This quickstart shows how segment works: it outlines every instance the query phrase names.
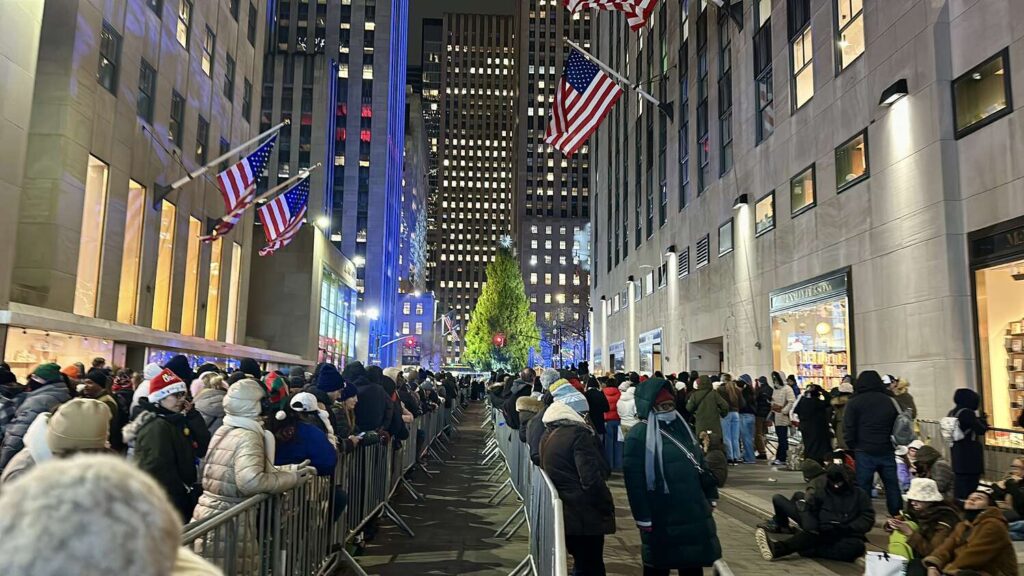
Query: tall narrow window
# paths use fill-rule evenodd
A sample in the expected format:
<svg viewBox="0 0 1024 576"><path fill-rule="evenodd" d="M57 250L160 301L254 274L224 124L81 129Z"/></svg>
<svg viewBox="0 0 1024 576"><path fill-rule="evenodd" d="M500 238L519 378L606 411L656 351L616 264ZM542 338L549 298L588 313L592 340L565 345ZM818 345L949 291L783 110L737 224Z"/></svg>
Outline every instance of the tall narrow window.
<svg viewBox="0 0 1024 576"><path fill-rule="evenodd" d="M240 0L229 0L229 10L232 17L237 23L239 16Z"/></svg>
<svg viewBox="0 0 1024 576"><path fill-rule="evenodd" d="M812 165L792 179L790 184L791 198L791 216L794 217L816 206L815 178L815 167L812 163Z"/></svg>
<svg viewBox="0 0 1024 576"><path fill-rule="evenodd" d="M163 16L162 15L163 0L146 0L146 5L159 17Z"/></svg>
<svg viewBox="0 0 1024 576"><path fill-rule="evenodd" d="M678 138L679 174L678 207L681 211L687 204L688 200L690 179L689 168L689 89L688 12L685 1L681 7L680 13L681 17L680 28L681 39L678 58L679 76L679 112L677 116L680 124Z"/></svg>
<svg viewBox="0 0 1024 576"><path fill-rule="evenodd" d="M189 221L189 231L187 241L186 261L180 334L190 336L195 334L198 298L200 251L199 237L202 233L200 220L190 216Z"/></svg>
<svg viewBox="0 0 1024 576"><path fill-rule="evenodd" d="M147 122L152 123L153 117L155 90L156 92L156 70L147 62L142 59L140 69L137 102L137 112L138 116Z"/></svg>
<svg viewBox="0 0 1024 576"><path fill-rule="evenodd" d="M697 63L698 67L697 94L697 123L698 173L698 196L704 192L710 184L710 156L708 94L709 90L707 44L708 35L707 10L700 12L697 22Z"/></svg>
<svg viewBox="0 0 1024 576"><path fill-rule="evenodd" d="M95 316L99 287L106 209L109 166L93 156L89 156L88 161L82 211L82 215L73 312L78 315L91 317Z"/></svg>
<svg viewBox="0 0 1024 576"><path fill-rule="evenodd" d="M205 36L202 47L201 68L208 77L212 77L215 49L216 38L213 30L207 27Z"/></svg>
<svg viewBox="0 0 1024 576"><path fill-rule="evenodd" d="M863 54L865 47L865 40L863 10L863 0L836 0L836 45L837 71L843 70Z"/></svg>
<svg viewBox="0 0 1024 576"><path fill-rule="evenodd" d="M658 172L657 181L659 193L659 204L658 217L659 227L664 226L666 222L668 204L667 167L666 163L668 140L668 129L667 116L662 113L656 113L658 118L658 147L657 168ZM658 18L659 44L658 72L661 79L658 83L659 89L659 96L662 102L668 101L668 44L666 3L662 3Z"/></svg>
<svg viewBox="0 0 1024 576"><path fill-rule="evenodd" d="M116 94L121 47L121 37L110 24L104 22L100 35L99 62L97 72L97 79L100 85L110 92Z"/></svg>
<svg viewBox="0 0 1024 576"><path fill-rule="evenodd" d="M175 91L172 91L171 106L168 127L168 135L171 142L176 146L180 148L183 142L184 126L185 101L183 97Z"/></svg>
<svg viewBox="0 0 1024 576"><path fill-rule="evenodd" d="M756 100L756 140L758 144L768 138L774 131L773 64L772 63L771 22L770 15L771 7L770 0L761 0L755 5L758 11L757 20L760 24L753 38L754 65Z"/></svg>
<svg viewBox="0 0 1024 576"><path fill-rule="evenodd" d="M234 83L236 64L234 58L230 55L226 55L225 71L225 75L223 89L223 93L229 102L233 101L234 87Z"/></svg>
<svg viewBox="0 0 1024 576"><path fill-rule="evenodd" d="M129 180L124 235L117 316L118 322L129 324L134 324L136 320L143 228L143 217L146 210L146 189L141 185L133 180Z"/></svg>
<svg viewBox="0 0 1024 576"><path fill-rule="evenodd" d="M179 0L179 5L176 28L176 39L182 47L188 49L192 11L192 4L191 0Z"/></svg>
<svg viewBox="0 0 1024 576"><path fill-rule="evenodd" d="M813 48L809 0L789 0L789 31L792 68L791 95L792 105L794 110L801 108L813 97L814 91L813 64Z"/></svg>
<svg viewBox="0 0 1024 576"><path fill-rule="evenodd" d="M242 107L242 117L246 122L250 122L251 113L252 91L252 85L248 78L245 78L243 84Z"/></svg>
<svg viewBox="0 0 1024 576"><path fill-rule="evenodd" d="M227 329L226 342L235 344L237 337L238 308L240 296L239 292L240 286L240 275L242 251L240 244L232 242L232 249L231 266L229 280Z"/></svg>
<svg viewBox="0 0 1024 576"><path fill-rule="evenodd" d="M251 46L255 46L258 21L258 13L255 4L250 3L248 11L247 30L247 38L248 42Z"/></svg>
<svg viewBox="0 0 1024 576"><path fill-rule="evenodd" d="M733 251L733 219L731 218L719 227L718 233L719 251L718 253L720 257Z"/></svg>
<svg viewBox="0 0 1024 576"><path fill-rule="evenodd" d="M195 158L197 163L201 165L205 165L207 161L208 156L209 122L204 118L199 115L197 124L196 139Z"/></svg>
<svg viewBox="0 0 1024 576"><path fill-rule="evenodd" d="M206 314L205 338L211 340L217 340L219 330L220 308L221 279L220 274L222 263L223 238L218 238L211 243L211 256L209 272L209 281Z"/></svg>
<svg viewBox="0 0 1024 576"><path fill-rule="evenodd" d="M731 37L729 31L729 18L725 10L719 11L718 30L719 52L719 78L718 83L720 143L720 169L719 174L725 174L732 166L733 162L732 107L733 103L731 73Z"/></svg>
<svg viewBox="0 0 1024 576"><path fill-rule="evenodd" d="M176 206L164 199L162 203L156 274L154 286L153 312L151 325L153 329L165 331L168 329L172 280L173 276L173 257L175 238Z"/></svg>

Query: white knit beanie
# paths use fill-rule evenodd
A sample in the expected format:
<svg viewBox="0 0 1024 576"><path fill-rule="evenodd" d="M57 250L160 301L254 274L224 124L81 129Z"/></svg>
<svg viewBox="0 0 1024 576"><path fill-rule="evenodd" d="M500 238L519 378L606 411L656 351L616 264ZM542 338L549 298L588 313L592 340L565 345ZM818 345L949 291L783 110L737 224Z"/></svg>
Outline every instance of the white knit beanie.
<svg viewBox="0 0 1024 576"><path fill-rule="evenodd" d="M118 574L138 576L162 576L171 574L181 539L180 518L160 486L146 474L120 458L104 455L81 455L68 459L51 461L35 467L3 488L0 494L0 575L63 576L69 575L94 576Z"/></svg>

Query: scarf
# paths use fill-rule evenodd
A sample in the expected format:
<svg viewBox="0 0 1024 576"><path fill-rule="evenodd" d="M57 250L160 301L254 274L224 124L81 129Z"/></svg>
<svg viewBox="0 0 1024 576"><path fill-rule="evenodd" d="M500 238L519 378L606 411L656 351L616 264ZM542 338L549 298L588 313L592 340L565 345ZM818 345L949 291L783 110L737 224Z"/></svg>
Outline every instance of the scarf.
<svg viewBox="0 0 1024 576"><path fill-rule="evenodd" d="M655 491L656 487L655 463L656 463L662 479L664 493L669 494L669 487L664 473L663 460L663 448L660 427L663 423L667 425L681 417L676 410L664 413L655 413L652 409L648 416L645 444L645 473L647 490L651 492Z"/></svg>
<svg viewBox="0 0 1024 576"><path fill-rule="evenodd" d="M263 438L265 454L272 466L275 462L276 450L276 441L272 433L264 429L261 423L255 419L234 415L228 414L223 417L223 426L226 428L239 428L251 431L257 433ZM209 451L212 452L212 445Z"/></svg>

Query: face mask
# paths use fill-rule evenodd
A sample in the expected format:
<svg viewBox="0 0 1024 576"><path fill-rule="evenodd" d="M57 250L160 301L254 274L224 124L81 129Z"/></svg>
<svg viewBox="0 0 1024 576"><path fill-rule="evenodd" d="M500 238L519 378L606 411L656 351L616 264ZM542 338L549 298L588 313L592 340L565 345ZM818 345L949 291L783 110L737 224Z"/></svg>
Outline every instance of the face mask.
<svg viewBox="0 0 1024 576"><path fill-rule="evenodd" d="M656 413L655 415L656 419L660 422L670 422L674 420L678 417L678 414L675 410L670 412Z"/></svg>

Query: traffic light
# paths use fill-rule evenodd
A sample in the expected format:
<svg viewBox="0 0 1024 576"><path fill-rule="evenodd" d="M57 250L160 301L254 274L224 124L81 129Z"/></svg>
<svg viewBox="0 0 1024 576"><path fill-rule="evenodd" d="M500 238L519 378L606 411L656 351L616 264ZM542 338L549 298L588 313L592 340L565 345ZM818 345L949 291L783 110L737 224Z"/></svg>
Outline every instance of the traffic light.
<svg viewBox="0 0 1024 576"><path fill-rule="evenodd" d="M416 343L416 341L415 337L411 336L405 339L405 346L408 348L414 348Z"/></svg>

